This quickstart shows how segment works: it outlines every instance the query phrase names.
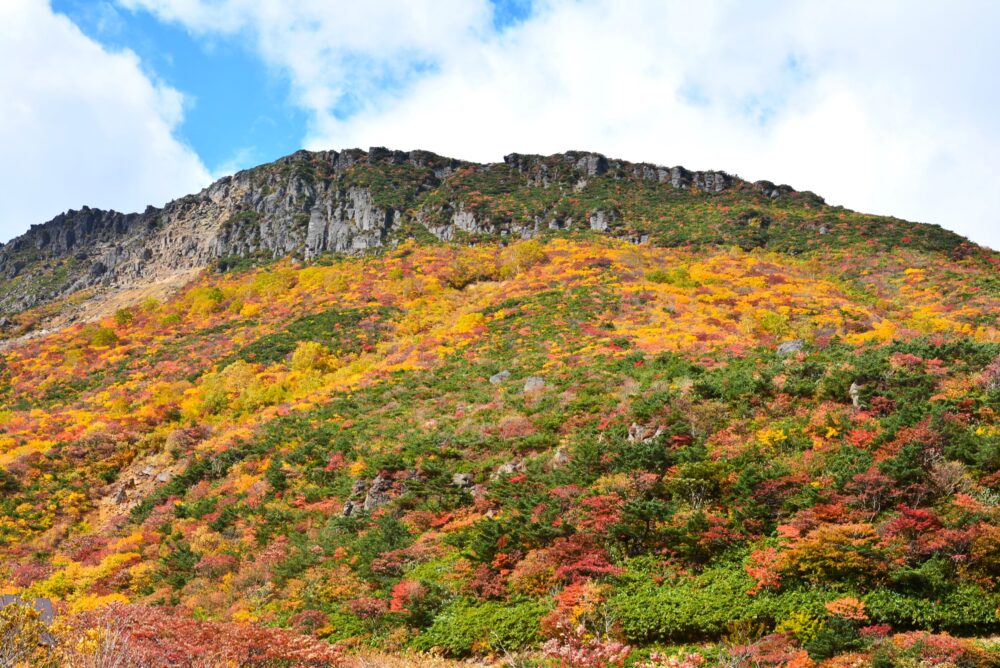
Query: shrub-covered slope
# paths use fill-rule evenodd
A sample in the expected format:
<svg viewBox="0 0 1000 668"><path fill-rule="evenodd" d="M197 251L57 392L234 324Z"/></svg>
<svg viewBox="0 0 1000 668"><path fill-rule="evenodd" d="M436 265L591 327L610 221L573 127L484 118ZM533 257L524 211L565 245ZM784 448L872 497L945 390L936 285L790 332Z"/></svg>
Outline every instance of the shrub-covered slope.
<svg viewBox="0 0 1000 668"><path fill-rule="evenodd" d="M291 259L208 272L164 303L148 300L103 319L14 344L3 351L0 374L0 594L50 598L78 626L112 604L169 635L169 623L244 642L249 629L276 626L341 645L500 657L524 651L549 664L726 665L991 665L998 657L986 638L1000 631L1000 295L996 256L934 228L834 211L810 198L785 192L772 199L749 187L704 194L657 184L663 200L643 215L644 180L606 180L599 202L579 201L580 211L616 208L616 225L651 237L639 244L593 232L551 232L539 240L461 244L406 240L377 254ZM531 209L529 191L486 192L472 169L468 183L496 208L509 197Z"/></svg>

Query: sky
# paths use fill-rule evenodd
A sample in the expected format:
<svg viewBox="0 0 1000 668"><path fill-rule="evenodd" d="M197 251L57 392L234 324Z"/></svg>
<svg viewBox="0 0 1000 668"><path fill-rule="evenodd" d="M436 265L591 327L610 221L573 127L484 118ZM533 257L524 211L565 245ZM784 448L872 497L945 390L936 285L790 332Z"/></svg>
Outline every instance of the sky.
<svg viewBox="0 0 1000 668"><path fill-rule="evenodd" d="M218 177L303 149L382 146L403 150L420 148L453 157L490 163L511 152L549 154L569 150L589 150L632 161L727 171L749 180L766 179L814 192L851 209L940 224L985 245L1000 249L1000 78L1000 4L989 0L700 0L0 0L0 242L69 208L89 206L135 212L199 190Z"/></svg>

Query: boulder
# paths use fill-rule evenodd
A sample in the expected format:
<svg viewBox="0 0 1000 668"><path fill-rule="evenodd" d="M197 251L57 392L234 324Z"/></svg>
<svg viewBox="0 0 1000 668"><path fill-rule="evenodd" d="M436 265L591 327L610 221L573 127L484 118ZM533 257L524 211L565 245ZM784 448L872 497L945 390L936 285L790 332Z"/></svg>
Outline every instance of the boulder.
<svg viewBox="0 0 1000 668"><path fill-rule="evenodd" d="M566 466L570 461L570 456L564 447L558 447L555 452L549 463L550 468L557 469Z"/></svg>
<svg viewBox="0 0 1000 668"><path fill-rule="evenodd" d="M641 425L637 423L632 423L629 428L627 438L628 442L635 443L639 442L644 443L650 442L661 435L664 430L662 426Z"/></svg>
<svg viewBox="0 0 1000 668"><path fill-rule="evenodd" d="M470 473L455 473L452 478L452 484L457 487L464 489L470 489L474 484L474 476Z"/></svg>
<svg viewBox="0 0 1000 668"><path fill-rule="evenodd" d="M510 370L504 370L489 377L489 381L491 384L496 385L500 384L510 378L511 374Z"/></svg>
<svg viewBox="0 0 1000 668"><path fill-rule="evenodd" d="M374 510L390 501L392 497L389 493L392 487L393 482L391 478L380 473L373 481L367 492L364 502L364 510L369 511Z"/></svg>
<svg viewBox="0 0 1000 668"><path fill-rule="evenodd" d="M367 486L367 482L363 479L358 479L353 484L350 498L358 498L365 493Z"/></svg>
<svg viewBox="0 0 1000 668"><path fill-rule="evenodd" d="M849 388L849 396L855 409L860 409L862 406L861 401L860 386L856 382L852 382Z"/></svg>
<svg viewBox="0 0 1000 668"><path fill-rule="evenodd" d="M539 376L530 376L525 379L525 381L523 390L525 394L536 392L541 390L545 385L545 379Z"/></svg>
<svg viewBox="0 0 1000 668"><path fill-rule="evenodd" d="M783 357L791 355L803 350L804 346L804 341L798 339L782 342L777 348L777 352L778 356Z"/></svg>
<svg viewBox="0 0 1000 668"><path fill-rule="evenodd" d="M507 462L502 465L491 475L491 479L496 479L502 476L511 475L525 471L525 463L523 459L519 458Z"/></svg>

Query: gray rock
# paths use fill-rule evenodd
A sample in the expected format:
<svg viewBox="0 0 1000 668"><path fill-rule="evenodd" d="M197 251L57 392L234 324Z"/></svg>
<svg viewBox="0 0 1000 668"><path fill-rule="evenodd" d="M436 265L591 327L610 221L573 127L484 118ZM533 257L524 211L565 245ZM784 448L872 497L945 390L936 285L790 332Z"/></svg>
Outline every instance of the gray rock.
<svg viewBox="0 0 1000 668"><path fill-rule="evenodd" d="M637 443L647 443L651 442L661 435L664 430L662 426L651 426L641 425L637 423L633 423L629 426L627 438L628 442Z"/></svg>
<svg viewBox="0 0 1000 668"><path fill-rule="evenodd" d="M570 456L564 447L558 447L553 456L549 462L549 466L554 469L562 468L570 462Z"/></svg>
<svg viewBox="0 0 1000 668"><path fill-rule="evenodd" d="M545 386L545 379L539 376L528 376L525 380L523 391L527 394L539 391Z"/></svg>
<svg viewBox="0 0 1000 668"><path fill-rule="evenodd" d="M489 377L489 382L495 385L500 384L510 378L511 374L510 370L504 370Z"/></svg>
<svg viewBox="0 0 1000 668"><path fill-rule="evenodd" d="M366 511L370 511L374 510L390 501L392 497L389 493L392 487L392 479L380 473L373 481L366 495L363 506Z"/></svg>
<svg viewBox="0 0 1000 668"><path fill-rule="evenodd" d="M172 474L168 471L164 471L155 476L155 481L159 483L164 483L169 482L172 478Z"/></svg>
<svg viewBox="0 0 1000 668"><path fill-rule="evenodd" d="M803 350L804 346L804 341L797 339L783 342L777 348L777 352L778 356L783 357L788 356Z"/></svg>
<svg viewBox="0 0 1000 668"><path fill-rule="evenodd" d="M348 500L344 505L342 512L342 517L350 517L357 507L354 501Z"/></svg>
<svg viewBox="0 0 1000 668"><path fill-rule="evenodd" d="M861 398L861 388L856 382L852 382L849 388L849 396L852 402L853 408L859 409L862 407Z"/></svg>
<svg viewBox="0 0 1000 668"><path fill-rule="evenodd" d="M609 228L610 217L604 210L596 210L590 216L589 221L590 229L596 231L604 232Z"/></svg>
<svg viewBox="0 0 1000 668"><path fill-rule="evenodd" d="M525 470L525 463L523 459L519 458L507 462L501 465L491 476L491 480L495 480L503 476L507 476L522 472Z"/></svg>
<svg viewBox="0 0 1000 668"><path fill-rule="evenodd" d="M465 489L471 488L474 484L474 476L470 473L454 473L452 479L452 484L457 487Z"/></svg>
<svg viewBox="0 0 1000 668"><path fill-rule="evenodd" d="M154 476L156 472L155 468L151 465L147 465L140 471L140 475L149 477Z"/></svg>
<svg viewBox="0 0 1000 668"><path fill-rule="evenodd" d="M112 498L113 502L118 505L122 505L128 502L129 498L129 491L135 488L135 480L131 478L123 484L115 493Z"/></svg>
<svg viewBox="0 0 1000 668"><path fill-rule="evenodd" d="M588 176L597 176L605 173L608 169L608 161L606 157L601 154L586 154L577 161L575 166L579 170L583 171Z"/></svg>

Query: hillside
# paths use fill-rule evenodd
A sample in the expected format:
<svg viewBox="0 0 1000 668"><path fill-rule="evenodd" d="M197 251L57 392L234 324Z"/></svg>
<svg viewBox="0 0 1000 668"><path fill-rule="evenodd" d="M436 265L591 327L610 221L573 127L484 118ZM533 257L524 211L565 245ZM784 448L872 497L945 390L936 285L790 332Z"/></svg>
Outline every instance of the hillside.
<svg viewBox="0 0 1000 668"><path fill-rule="evenodd" d="M1000 662L1000 542L1000 256L937 227L831 208L816 195L723 174L634 164L582 152L546 157L512 155L496 166L376 149L298 154L221 180L201 193L140 214L70 211L0 248L1 300L8 339L0 356L0 594L55 600L74 656L98 651L112 637L143 665L219 665L252 657L266 665L332 665L368 648L537 665L746 666L988 666ZM184 286L153 299L142 287L171 280Z"/></svg>

